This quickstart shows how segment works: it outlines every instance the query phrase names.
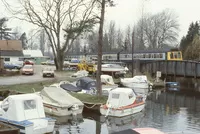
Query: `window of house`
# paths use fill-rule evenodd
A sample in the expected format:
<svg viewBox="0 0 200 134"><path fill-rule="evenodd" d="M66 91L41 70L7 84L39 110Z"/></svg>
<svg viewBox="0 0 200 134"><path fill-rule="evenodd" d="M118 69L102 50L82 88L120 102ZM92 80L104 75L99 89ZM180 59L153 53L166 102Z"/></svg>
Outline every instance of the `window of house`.
<svg viewBox="0 0 200 134"><path fill-rule="evenodd" d="M4 61L10 61L10 58L4 58Z"/></svg>
<svg viewBox="0 0 200 134"><path fill-rule="evenodd" d="M19 58L19 61L23 61L25 59L23 58Z"/></svg>

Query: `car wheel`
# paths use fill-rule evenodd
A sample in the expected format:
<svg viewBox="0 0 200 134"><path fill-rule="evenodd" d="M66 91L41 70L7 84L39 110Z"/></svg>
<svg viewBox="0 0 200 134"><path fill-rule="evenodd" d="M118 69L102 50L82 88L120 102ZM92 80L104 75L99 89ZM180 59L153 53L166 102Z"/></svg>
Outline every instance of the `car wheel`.
<svg viewBox="0 0 200 134"><path fill-rule="evenodd" d="M45 77L44 73L43 76L44 77Z"/></svg>
<svg viewBox="0 0 200 134"><path fill-rule="evenodd" d="M51 76L54 77L54 74Z"/></svg>

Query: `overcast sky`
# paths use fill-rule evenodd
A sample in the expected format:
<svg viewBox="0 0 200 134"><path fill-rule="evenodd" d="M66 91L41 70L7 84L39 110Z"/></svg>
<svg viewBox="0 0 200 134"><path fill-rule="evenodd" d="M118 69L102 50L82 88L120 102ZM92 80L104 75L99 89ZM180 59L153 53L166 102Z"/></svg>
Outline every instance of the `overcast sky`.
<svg viewBox="0 0 200 134"><path fill-rule="evenodd" d="M115 21L118 27L124 28L128 25L129 25L133 26L141 16L142 7L144 7L144 12L147 13L151 13L153 14L161 11L165 9L170 9L175 12L175 14L179 17L178 19L180 26L180 32L179 34L180 38L184 35L186 35L189 25L192 21L196 21L200 20L200 0L115 0L117 4L115 7L109 8L107 9L106 14L106 23L107 23L111 20ZM29 24L14 19L9 21L11 25L12 23L12 27L19 26L21 26L24 32L27 32L33 27ZM3 17L7 15L6 11L3 7L1 1L0 4L0 17Z"/></svg>

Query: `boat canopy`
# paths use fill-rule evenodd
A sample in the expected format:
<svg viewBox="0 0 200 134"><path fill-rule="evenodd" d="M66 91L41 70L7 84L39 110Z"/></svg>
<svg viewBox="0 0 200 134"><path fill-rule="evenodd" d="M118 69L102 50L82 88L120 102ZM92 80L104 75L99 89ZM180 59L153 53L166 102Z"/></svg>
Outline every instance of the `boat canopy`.
<svg viewBox="0 0 200 134"><path fill-rule="evenodd" d="M114 89L109 92L109 96L107 102L107 106L111 106L113 108L117 108L130 105L133 104L136 99L136 95L135 94L131 88L116 88Z"/></svg>
<svg viewBox="0 0 200 134"><path fill-rule="evenodd" d="M2 116L0 116L9 120L20 121L33 119L40 118L45 118L44 108L43 105L41 97L35 94L21 94L19 95L11 95L6 98L6 100L5 98L1 104L1 110Z"/></svg>
<svg viewBox="0 0 200 134"><path fill-rule="evenodd" d="M124 82L128 82L139 83L147 83L148 82L147 77L146 75L137 75L132 78L124 78L120 79Z"/></svg>
<svg viewBox="0 0 200 134"><path fill-rule="evenodd" d="M55 104L65 107L70 107L74 105L75 104L82 104L83 106L83 103L79 100L76 98L72 96L63 89L62 88L52 87L44 87L42 91L41 90L40 94L45 102L46 101L53 103L54 104Z"/></svg>
<svg viewBox="0 0 200 134"><path fill-rule="evenodd" d="M105 84L112 85L114 85L115 84L113 80L113 77L109 75L101 75L101 82Z"/></svg>

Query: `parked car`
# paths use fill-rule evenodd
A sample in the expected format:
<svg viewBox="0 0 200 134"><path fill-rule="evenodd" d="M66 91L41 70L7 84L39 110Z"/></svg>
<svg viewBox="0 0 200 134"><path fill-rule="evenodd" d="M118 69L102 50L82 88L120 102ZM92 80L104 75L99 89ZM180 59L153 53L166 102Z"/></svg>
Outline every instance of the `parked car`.
<svg viewBox="0 0 200 134"><path fill-rule="evenodd" d="M25 60L24 63L24 65L34 65L34 62L30 60Z"/></svg>
<svg viewBox="0 0 200 134"><path fill-rule="evenodd" d="M42 64L40 65L54 65L54 61L52 60L48 60L40 63Z"/></svg>
<svg viewBox="0 0 200 134"><path fill-rule="evenodd" d="M54 70L52 68L48 67L44 68L42 71L43 77L49 77L47 76L54 77Z"/></svg>
<svg viewBox="0 0 200 134"><path fill-rule="evenodd" d="M22 69L21 68L21 73L24 74L28 74L33 75L34 74L34 70L33 65L24 65Z"/></svg>
<svg viewBox="0 0 200 134"><path fill-rule="evenodd" d="M16 69L20 70L22 66L18 65L19 64L9 63L4 63L4 68L7 69Z"/></svg>

